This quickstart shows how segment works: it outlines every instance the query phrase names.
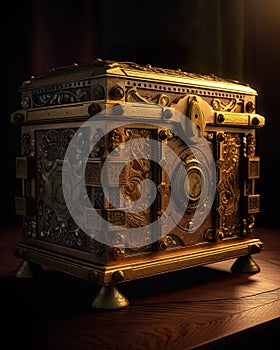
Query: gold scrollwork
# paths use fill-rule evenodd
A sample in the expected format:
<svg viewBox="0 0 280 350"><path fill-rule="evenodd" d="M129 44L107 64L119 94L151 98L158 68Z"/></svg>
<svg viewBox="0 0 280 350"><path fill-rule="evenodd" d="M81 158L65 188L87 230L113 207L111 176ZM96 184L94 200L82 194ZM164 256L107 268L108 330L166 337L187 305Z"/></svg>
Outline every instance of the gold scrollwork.
<svg viewBox="0 0 280 350"><path fill-rule="evenodd" d="M239 183L239 177L238 173L239 169L240 153L240 149L241 141L240 136L228 133L224 133L225 139L221 145L220 154L220 158L216 163L219 173L220 180L217 186L217 190L219 194L220 205L217 209L220 219L220 229L216 232L222 232L226 236L232 235L237 227L239 220L239 213L238 209L240 196Z"/></svg>
<svg viewBox="0 0 280 350"><path fill-rule="evenodd" d="M109 147L110 151L112 151L116 148L118 147L123 150L125 142L132 138L132 131L129 129L119 128L112 130L112 134L110 138L109 139Z"/></svg>
<svg viewBox="0 0 280 350"><path fill-rule="evenodd" d="M168 249L169 248L176 246L176 241L171 237L173 236L167 235L166 236L159 240L158 242L158 246L159 250L164 251Z"/></svg>
<svg viewBox="0 0 280 350"><path fill-rule="evenodd" d="M169 102L169 97L165 94L158 94L154 96L150 95L142 96L137 89L138 88L133 87L128 90L126 94L126 101L129 102L142 102L150 104L152 103L161 105L162 106L168 106Z"/></svg>
<svg viewBox="0 0 280 350"><path fill-rule="evenodd" d="M253 134L249 134L248 137L248 157L250 157L251 155L251 157L255 155L256 143L256 139L254 135Z"/></svg>
<svg viewBox="0 0 280 350"><path fill-rule="evenodd" d="M94 239L90 239L89 243L90 249L93 255L99 256L103 255L105 251L105 247L104 244L103 244L98 241Z"/></svg>
<svg viewBox="0 0 280 350"><path fill-rule="evenodd" d="M212 102L212 106L215 111L227 111L232 112L243 102L239 99L235 98L233 99L231 99L229 103L225 103L219 99L213 99Z"/></svg>
<svg viewBox="0 0 280 350"><path fill-rule="evenodd" d="M244 236L252 234L254 230L255 220L255 219L254 215L250 214L252 215L248 215L246 219L243 219L243 234Z"/></svg>
<svg viewBox="0 0 280 350"><path fill-rule="evenodd" d="M110 252L113 257L115 260L119 260L124 257L125 251L126 250L122 247L110 247Z"/></svg>

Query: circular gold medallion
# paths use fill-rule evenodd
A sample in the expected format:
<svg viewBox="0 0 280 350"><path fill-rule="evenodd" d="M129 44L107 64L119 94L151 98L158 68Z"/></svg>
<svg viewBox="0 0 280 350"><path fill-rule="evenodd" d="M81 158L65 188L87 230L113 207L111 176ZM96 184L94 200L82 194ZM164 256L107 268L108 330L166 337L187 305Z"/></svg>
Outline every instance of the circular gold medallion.
<svg viewBox="0 0 280 350"><path fill-rule="evenodd" d="M184 182L184 188L185 192L191 201L198 201L201 193L202 183L202 177L201 172L199 169L195 168L191 168L187 171L187 175Z"/></svg>

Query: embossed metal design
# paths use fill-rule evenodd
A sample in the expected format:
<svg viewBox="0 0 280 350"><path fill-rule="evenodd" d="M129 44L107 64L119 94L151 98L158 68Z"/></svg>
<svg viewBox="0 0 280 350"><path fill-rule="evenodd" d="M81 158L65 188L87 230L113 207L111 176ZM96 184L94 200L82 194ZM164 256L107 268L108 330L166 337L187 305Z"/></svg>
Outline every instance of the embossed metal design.
<svg viewBox="0 0 280 350"><path fill-rule="evenodd" d="M176 240L170 235L166 235L166 236L159 240L158 243L159 250L164 251L168 249L176 246Z"/></svg>
<svg viewBox="0 0 280 350"><path fill-rule="evenodd" d="M224 141L220 145L219 158L216 164L219 171L219 181L217 187L219 202L217 210L220 219L219 222L219 233L226 237L234 234L240 221L240 214L239 210L240 198L239 166L240 162L240 149L242 140L240 135L226 132L224 135Z"/></svg>
<svg viewBox="0 0 280 350"><path fill-rule="evenodd" d="M124 157L122 162L110 163L110 166L119 166L125 170L121 174L119 181L120 191L124 199L129 203L140 198L140 194L139 190L141 181L147 179L151 179L153 176L151 161L142 157L149 157L149 153L152 152L151 147L147 141L152 137L152 130L139 128L125 128L115 130L112 135L109 142L110 148L113 149L120 145L120 150L119 159L125 156L127 152L130 152L135 159L127 164ZM125 214L126 218L126 227L131 228L145 226L149 224L151 220L151 209L149 208L141 211L140 207L138 212L128 212ZM139 142L137 148L126 150L125 146L123 142L131 140L139 137ZM110 184L110 176L108 180ZM111 184L115 186L117 184ZM146 234L152 234L147 232Z"/></svg>
<svg viewBox="0 0 280 350"><path fill-rule="evenodd" d="M33 92L32 99L32 103L33 107L40 107L58 105L86 101L90 100L90 86L84 87L82 81L81 83L77 83L74 85L81 85L81 87L75 88L77 87L69 88L67 91L67 86L54 86L43 89L38 89ZM100 91L98 94L100 95Z"/></svg>
<svg viewBox="0 0 280 350"><path fill-rule="evenodd" d="M29 133L23 133L21 137L21 151L23 156L33 156L34 154L34 140Z"/></svg>
<svg viewBox="0 0 280 350"><path fill-rule="evenodd" d="M37 173L37 238L49 242L65 246L82 250L88 250L88 245L89 237L80 230L75 223L70 215L66 206L63 194L61 178L62 170L62 163L68 145L75 132L73 129L50 129L52 130L36 131L36 147L37 145L36 161L38 166ZM81 139L81 147L83 147L83 143ZM78 159L77 161L84 161Z"/></svg>
<svg viewBox="0 0 280 350"><path fill-rule="evenodd" d="M104 255L105 251L105 245L93 239L90 239L89 244L90 251L93 255L100 256Z"/></svg>
<svg viewBox="0 0 280 350"><path fill-rule="evenodd" d="M92 136L92 142L93 144L97 143L96 144L91 151L90 157L94 158L98 158L103 156L105 151L105 140L103 132L101 129L97 129L95 133ZM98 142L94 142L98 140L99 140Z"/></svg>
<svg viewBox="0 0 280 350"><path fill-rule="evenodd" d="M138 89L134 87L129 89L128 90L126 94L126 101L129 102L136 102L153 103L158 104L164 106L168 106L170 101L168 95L161 93L162 94L149 93L145 92L147 93L145 95L141 95L141 93L137 90Z"/></svg>
<svg viewBox="0 0 280 350"><path fill-rule="evenodd" d="M36 236L36 222L35 218L26 216L26 217L23 218L23 232L24 236L26 239L35 238Z"/></svg>
<svg viewBox="0 0 280 350"><path fill-rule="evenodd" d="M254 227L255 223L255 219L254 215L260 211L260 195L255 193L255 182L260 176L260 158L255 156L256 144L256 138L254 133L250 133L245 137L243 138L244 146L244 156L247 162L244 170L247 174L245 182L246 184L244 192L244 204L246 216L243 220L243 235L248 235L253 234Z"/></svg>
<svg viewBox="0 0 280 350"><path fill-rule="evenodd" d="M226 111L231 112L235 111L238 107L238 106L242 104L242 102L240 99L234 98L236 99L232 99L227 103L225 103L221 100L216 98L214 99L213 99L211 104L212 104L213 109L217 111Z"/></svg>

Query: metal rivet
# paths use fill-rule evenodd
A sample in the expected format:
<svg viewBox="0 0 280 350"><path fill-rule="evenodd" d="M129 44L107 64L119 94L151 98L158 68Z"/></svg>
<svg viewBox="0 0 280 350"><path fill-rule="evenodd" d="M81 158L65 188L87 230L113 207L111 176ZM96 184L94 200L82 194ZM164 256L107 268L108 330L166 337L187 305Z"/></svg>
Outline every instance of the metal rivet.
<svg viewBox="0 0 280 350"><path fill-rule="evenodd" d="M119 270L117 271L115 271L112 276L112 280L115 282L119 282L124 280L124 275L123 271Z"/></svg>
<svg viewBox="0 0 280 350"><path fill-rule="evenodd" d="M218 122L220 123L224 122L225 118L223 114L219 114L217 118Z"/></svg>
<svg viewBox="0 0 280 350"><path fill-rule="evenodd" d="M218 231L216 234L216 238L215 236L216 240L216 241L220 241L223 240L224 236L223 232L222 231Z"/></svg>
<svg viewBox="0 0 280 350"><path fill-rule="evenodd" d="M99 104L95 103L91 103L93 104L89 105L88 109L88 113L92 116L93 116L100 112L101 109Z"/></svg>
<svg viewBox="0 0 280 350"><path fill-rule="evenodd" d="M124 96L124 91L122 87L118 85L116 85L112 87L109 94L111 98L115 100L119 100L123 98Z"/></svg>
<svg viewBox="0 0 280 350"><path fill-rule="evenodd" d="M165 109L163 113L164 118L166 119L170 119L171 118L173 114L171 110L169 109Z"/></svg>
<svg viewBox="0 0 280 350"><path fill-rule="evenodd" d="M255 111L255 103L253 101L249 101L246 105L246 111L249 113L251 113Z"/></svg>
<svg viewBox="0 0 280 350"><path fill-rule="evenodd" d="M104 97L104 90L102 86L98 84L95 84L92 88L92 97L94 100L103 99Z"/></svg>
<svg viewBox="0 0 280 350"><path fill-rule="evenodd" d="M24 117L23 114L19 113L18 113L14 115L14 122L17 123L22 123L24 121Z"/></svg>
<svg viewBox="0 0 280 350"><path fill-rule="evenodd" d="M254 117L252 120L252 124L256 126L259 125L260 121L259 120L257 117Z"/></svg>
<svg viewBox="0 0 280 350"><path fill-rule="evenodd" d="M217 141L220 142L224 141L225 138L223 133L218 133L217 137Z"/></svg>
<svg viewBox="0 0 280 350"><path fill-rule="evenodd" d="M168 135L168 134L166 130L161 130L159 133L159 137L162 141L163 140L167 139Z"/></svg>

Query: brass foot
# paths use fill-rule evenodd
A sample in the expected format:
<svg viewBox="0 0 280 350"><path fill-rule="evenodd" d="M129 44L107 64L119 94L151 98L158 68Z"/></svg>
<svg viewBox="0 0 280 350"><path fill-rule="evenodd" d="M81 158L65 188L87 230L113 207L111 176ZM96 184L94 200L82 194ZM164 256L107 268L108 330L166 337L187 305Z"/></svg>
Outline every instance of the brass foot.
<svg viewBox="0 0 280 350"><path fill-rule="evenodd" d="M254 274L260 272L260 268L250 255L246 255L248 256L244 256L237 258L237 259L233 264L231 268L231 272L235 273Z"/></svg>
<svg viewBox="0 0 280 350"><path fill-rule="evenodd" d="M18 268L15 273L15 277L22 278L32 278L38 273L43 270L41 266L37 264L24 260Z"/></svg>
<svg viewBox="0 0 280 350"><path fill-rule="evenodd" d="M101 310L116 310L127 307L129 303L128 299L122 294L121 294L115 286L103 286L93 301L91 305L94 309Z"/></svg>

